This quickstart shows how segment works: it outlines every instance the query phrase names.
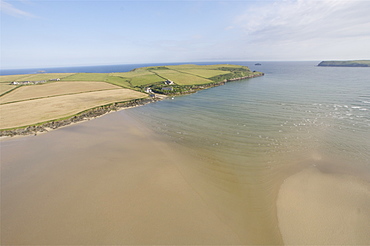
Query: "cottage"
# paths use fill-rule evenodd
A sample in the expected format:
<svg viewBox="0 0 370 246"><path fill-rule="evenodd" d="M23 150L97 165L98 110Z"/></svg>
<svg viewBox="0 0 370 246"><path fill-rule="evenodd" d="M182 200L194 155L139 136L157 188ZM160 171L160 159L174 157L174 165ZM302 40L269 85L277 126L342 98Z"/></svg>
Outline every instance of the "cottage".
<svg viewBox="0 0 370 246"><path fill-rule="evenodd" d="M145 92L150 94L153 93L153 92L150 87L146 87L145 90Z"/></svg>
<svg viewBox="0 0 370 246"><path fill-rule="evenodd" d="M51 79L48 81L60 81L60 78L56 78L55 79Z"/></svg>
<svg viewBox="0 0 370 246"><path fill-rule="evenodd" d="M167 85L173 85L174 83L174 82L170 80L166 80L164 83Z"/></svg>

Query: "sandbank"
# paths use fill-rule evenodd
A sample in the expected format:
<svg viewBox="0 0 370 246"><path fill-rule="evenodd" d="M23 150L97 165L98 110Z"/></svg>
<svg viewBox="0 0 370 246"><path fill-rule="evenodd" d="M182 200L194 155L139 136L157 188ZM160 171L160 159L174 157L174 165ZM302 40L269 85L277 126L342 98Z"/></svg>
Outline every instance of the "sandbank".
<svg viewBox="0 0 370 246"><path fill-rule="evenodd" d="M1 245L25 244L46 245L83 245L92 244L96 245L131 244L141 245L148 244L242 244L238 236L227 223L221 220L191 185L191 181L183 176L180 167L186 163L199 161L173 150L169 142L164 142L126 114L124 110L104 117L63 128L38 136L30 136L1 142L1 197Z"/></svg>
<svg viewBox="0 0 370 246"><path fill-rule="evenodd" d="M285 245L370 245L370 236L369 232L370 224L370 186L369 179L346 174L324 171L316 167L309 167L287 178L281 186L278 196L277 203L277 211L280 231Z"/></svg>

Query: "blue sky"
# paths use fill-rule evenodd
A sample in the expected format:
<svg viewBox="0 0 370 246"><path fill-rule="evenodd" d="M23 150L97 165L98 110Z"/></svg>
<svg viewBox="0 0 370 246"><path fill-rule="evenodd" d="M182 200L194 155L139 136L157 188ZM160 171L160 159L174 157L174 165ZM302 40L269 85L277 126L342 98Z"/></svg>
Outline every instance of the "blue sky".
<svg viewBox="0 0 370 246"><path fill-rule="evenodd" d="M95 1L81 0L77 1L69 0L58 1L46 0L1 0L1 69L97 65L126 64L165 62L224 61L310 60L351 59L370 59L370 0L285 0L215 1L211 0L163 1L145 1L105 0Z"/></svg>

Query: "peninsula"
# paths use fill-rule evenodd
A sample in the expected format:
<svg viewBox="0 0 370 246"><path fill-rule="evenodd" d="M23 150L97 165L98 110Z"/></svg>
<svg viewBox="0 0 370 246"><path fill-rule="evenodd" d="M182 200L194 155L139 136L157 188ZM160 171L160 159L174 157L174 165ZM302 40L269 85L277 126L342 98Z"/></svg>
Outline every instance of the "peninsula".
<svg viewBox="0 0 370 246"><path fill-rule="evenodd" d="M172 96L191 93L208 88L225 84L227 82L261 76L264 73L252 71L247 66L225 64L215 65L200 65L186 64L180 65L144 67L135 69L129 72L107 73L44 73L0 76L0 108L1 112L0 119L0 136L28 135L46 131L76 122L87 120L123 108L132 107L160 100L169 95Z"/></svg>
<svg viewBox="0 0 370 246"><path fill-rule="evenodd" d="M318 66L322 66L337 67L370 67L370 60L352 60L348 61L323 61L318 64Z"/></svg>

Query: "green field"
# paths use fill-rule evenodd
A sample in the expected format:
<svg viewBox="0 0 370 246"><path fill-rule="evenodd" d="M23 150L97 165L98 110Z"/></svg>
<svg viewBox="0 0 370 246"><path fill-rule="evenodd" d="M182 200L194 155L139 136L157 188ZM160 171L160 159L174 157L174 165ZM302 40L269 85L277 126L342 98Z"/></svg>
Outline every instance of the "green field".
<svg viewBox="0 0 370 246"><path fill-rule="evenodd" d="M164 79L160 77L155 74L146 74L148 75L139 76L131 78L130 82L132 86L141 86L150 84L154 84L159 82L163 82L164 80Z"/></svg>
<svg viewBox="0 0 370 246"><path fill-rule="evenodd" d="M231 72L229 71L215 70L207 69L203 69L197 68L199 69L194 68L192 69L179 69L176 71L187 73L198 76L206 78L210 78L219 75L228 74Z"/></svg>
<svg viewBox="0 0 370 246"><path fill-rule="evenodd" d="M156 70L155 73L156 73L162 77L172 81L176 84L181 85L188 85L207 84L211 83L214 81L204 78L200 77L196 75L185 73L170 69L166 70Z"/></svg>
<svg viewBox="0 0 370 246"><path fill-rule="evenodd" d="M131 78L140 76L154 74L151 71L143 68L144 69L138 69L128 72L123 72L111 73L110 76L118 76L127 78Z"/></svg>
<svg viewBox="0 0 370 246"><path fill-rule="evenodd" d="M104 81L108 78L109 74L107 73L77 73L70 76L68 76L62 79L62 80L67 81Z"/></svg>
<svg viewBox="0 0 370 246"><path fill-rule="evenodd" d="M130 83L130 80L129 79L117 76L108 76L106 80L105 81L112 84L120 86L126 88L130 88L132 87Z"/></svg>
<svg viewBox="0 0 370 246"><path fill-rule="evenodd" d="M61 79L68 76L75 74L73 73L44 73L40 74L36 74L21 78L16 80L17 81L22 81L26 80L33 81L39 81L44 80L57 79L57 78Z"/></svg>

